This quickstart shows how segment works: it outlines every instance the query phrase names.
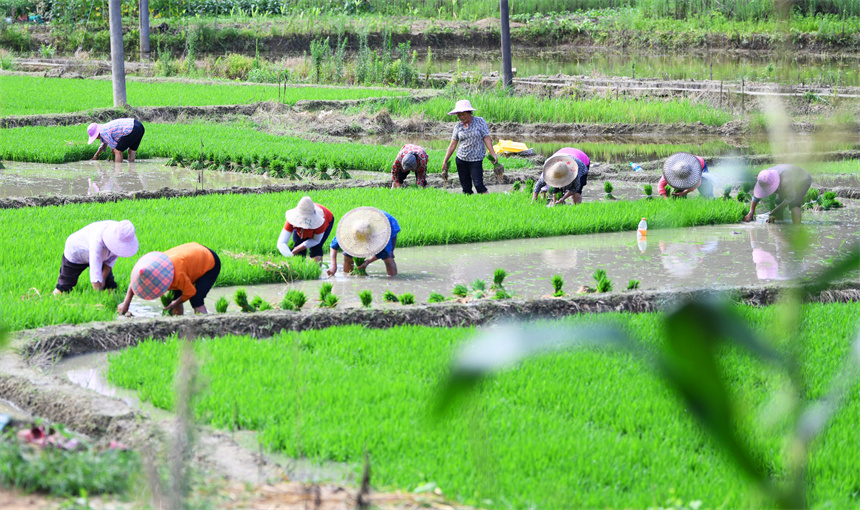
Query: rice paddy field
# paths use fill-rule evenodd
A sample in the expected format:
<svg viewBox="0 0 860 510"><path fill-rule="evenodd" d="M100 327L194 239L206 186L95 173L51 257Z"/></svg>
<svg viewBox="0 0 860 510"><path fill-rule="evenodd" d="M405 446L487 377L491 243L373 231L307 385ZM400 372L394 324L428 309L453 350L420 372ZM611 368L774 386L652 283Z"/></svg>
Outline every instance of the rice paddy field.
<svg viewBox="0 0 860 510"><path fill-rule="evenodd" d="M219 83L146 82L128 80L126 84L128 103L136 107L151 106L195 106L243 104L267 101L275 101L290 105L300 100L343 100L393 96L410 94L410 90L389 88L290 87L279 90L275 85ZM0 116L25 115L78 112L91 109L113 107L112 82L108 80L89 80L1 75L0 86L4 92L0 100Z"/></svg>
<svg viewBox="0 0 860 510"><path fill-rule="evenodd" d="M28 278L20 278L17 272L5 271L0 276L0 292L8 297L4 309L4 323L16 330L66 322L77 323L114 318L117 296L91 291L86 271L73 294L56 299L49 295L55 283L66 236L92 222L105 219L130 219L136 228L141 250L135 258L119 259L114 269L120 288L127 287L129 272L137 258L150 251L160 251L191 241L199 242L222 254L222 267L216 286L243 285L284 281L283 276L223 255L225 251L282 259L275 246L284 222L284 211L293 207L305 193L288 192L262 195L228 195L35 208L0 210L2 220L0 265L17 269ZM589 203L556 211L530 201L532 193L490 194L478 203L469 196L436 189L407 189L394 193L385 189L344 189L313 192L312 199L330 208L337 219L351 209L371 203L395 216L403 229L398 238L398 247L462 243L530 237L534 238L570 234L636 230L640 218L647 215L652 229L738 222L746 207L737 201L710 201L695 199L671 202L652 200ZM318 265L293 260L294 270L287 278L316 278L321 274ZM34 235L32 225L40 225L38 235Z"/></svg>
<svg viewBox="0 0 860 510"><path fill-rule="evenodd" d="M193 343L206 389L196 398L196 419L226 430L255 430L264 447L299 457L359 465L365 450L373 459L373 476L379 487L413 490L431 483L456 501L496 508L653 508L677 498L685 504L696 501L704 508L771 508L772 503L762 500L720 449L703 432L654 369L656 354L663 344L661 314L610 314L572 318L562 323L573 328L597 324L613 324L625 329L648 354L641 358L608 349L578 349L536 357L482 382L472 399L455 405L456 411L439 417L433 411L454 351L476 332L471 329L412 327L370 330L357 326L279 335L266 341L234 336L199 340ZM860 306L855 304L803 306L798 338L778 336L779 309L737 307L743 319L782 353L799 353L805 388L800 398L806 402L821 398L836 376L860 322ZM738 428L762 454L757 460L777 481L787 479L782 434L786 427L776 419L773 401L786 383L785 373L736 349L725 349L720 356L726 380L740 413ZM855 504L851 489L860 485L860 461L855 452L860 405L856 381L832 425L814 442L806 478L809 508L849 507ZM174 407L173 373L178 364L179 340L149 341L109 357L108 380L167 410Z"/></svg>

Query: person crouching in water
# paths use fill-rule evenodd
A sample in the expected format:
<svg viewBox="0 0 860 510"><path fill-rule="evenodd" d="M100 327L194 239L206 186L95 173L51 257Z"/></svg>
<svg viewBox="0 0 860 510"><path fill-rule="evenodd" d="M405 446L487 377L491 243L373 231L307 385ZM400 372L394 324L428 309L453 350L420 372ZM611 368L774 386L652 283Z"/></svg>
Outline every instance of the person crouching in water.
<svg viewBox="0 0 860 510"><path fill-rule="evenodd" d="M330 245L331 264L327 272L330 277L337 273L337 256L338 250L344 250L344 273L350 273L353 269L355 257L365 258L364 262L356 268L363 270L371 263L377 260L383 260L388 276L392 277L397 275L397 268L394 256L394 250L396 246L397 236L401 229L396 219L387 212L371 207L359 207L346 213L340 221L337 228L336 235Z"/></svg>
<svg viewBox="0 0 860 510"><path fill-rule="evenodd" d="M744 217L744 221L748 222L753 220L758 203L763 199L775 193L777 194L777 205L771 212L767 221L773 224L786 207L790 209L793 224L800 224L802 219L802 207L805 196L811 185L812 179L809 173L799 167L788 164L781 164L762 171L758 175L756 184L753 190L753 196L750 207L750 212Z"/></svg>
<svg viewBox="0 0 860 510"><path fill-rule="evenodd" d="M110 148L116 163L121 163L123 159L123 152L128 150L128 163L134 163L138 148L145 133L145 128L137 119L131 118L115 119L105 124L91 123L87 128L88 144L92 144L97 139L101 141L100 145L92 159L96 160L100 153Z"/></svg>
<svg viewBox="0 0 860 510"><path fill-rule="evenodd" d="M587 184L588 165L580 157L588 157L576 149L565 148L552 155L545 163L543 171L533 190L533 200L537 199L538 194L545 185L550 187L550 194L554 196L556 190L562 191L563 195L557 200L553 197L549 205L555 205L564 202L567 198L571 198L574 205L582 203L581 195L583 187ZM561 152L566 150L578 151L580 158L568 152Z"/></svg>
<svg viewBox="0 0 860 510"><path fill-rule="evenodd" d="M286 219L285 226L281 231L277 243L277 248L286 258L294 255L312 257L316 262L321 263L323 254L323 246L330 234L334 223L334 217L332 212L322 205L313 203L310 197L306 196L301 199L296 207L287 211L285 215ZM290 249L288 243L292 237L294 248Z"/></svg>
<svg viewBox="0 0 860 510"><path fill-rule="evenodd" d="M165 311L169 311L174 315L183 315L184 311L183 303L189 300L194 312L204 314L208 312L203 301L213 286L220 272L221 266L220 259L214 251L196 242L192 242L175 247L163 252L150 252L140 258L132 269L131 282L124 301L116 308L121 315L127 312L133 295L145 300L156 300L170 290L174 291L171 302L165 307Z"/></svg>
<svg viewBox="0 0 860 510"><path fill-rule="evenodd" d="M72 234L66 239L61 264L60 271L54 295L69 292L75 287L82 272L89 267L90 281L94 290L116 289L117 285L112 270L118 257L131 257L137 253L139 245L134 226L130 220L115 221L107 220L90 224Z"/></svg>
<svg viewBox="0 0 860 510"><path fill-rule="evenodd" d="M401 149L394 162L392 168L392 189L398 188L402 187L409 172L414 172L418 186L426 189L426 172L429 158L425 150L421 146L410 144L405 144Z"/></svg>
<svg viewBox="0 0 860 510"><path fill-rule="evenodd" d="M698 190L701 195L707 198L714 198L715 178L708 172L708 168L703 158L688 153L680 152L668 157L664 163L662 176L658 184L658 193L665 199L669 198L666 189L667 184L673 188L673 197L685 197L694 190Z"/></svg>

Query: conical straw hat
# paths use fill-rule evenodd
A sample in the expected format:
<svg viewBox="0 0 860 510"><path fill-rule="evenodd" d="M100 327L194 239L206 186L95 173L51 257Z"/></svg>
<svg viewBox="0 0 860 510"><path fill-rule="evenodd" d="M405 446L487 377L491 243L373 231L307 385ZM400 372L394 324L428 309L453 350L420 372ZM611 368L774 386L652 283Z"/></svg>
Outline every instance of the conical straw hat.
<svg viewBox="0 0 860 510"><path fill-rule="evenodd" d="M577 177L578 173L585 170L585 166L583 162L574 157L564 154L559 154L551 157L544 164L543 176L546 183L555 188L561 188L566 186L573 182Z"/></svg>
<svg viewBox="0 0 860 510"><path fill-rule="evenodd" d="M691 154L683 152L672 154L664 163L663 168L663 175L668 183L672 188L681 190L691 188L697 185L701 179L703 171L701 163L697 157Z"/></svg>
<svg viewBox="0 0 860 510"><path fill-rule="evenodd" d="M359 207L348 212L344 215L337 226L336 235L338 243L345 253L354 257L368 258L382 251L388 243L391 236L391 225L386 215L381 211L373 207Z"/></svg>
<svg viewBox="0 0 860 510"><path fill-rule="evenodd" d="M325 220L324 214L321 208L316 206L308 195L301 199L296 207L286 211L285 216L286 220L295 228L308 229L315 229L321 226Z"/></svg>

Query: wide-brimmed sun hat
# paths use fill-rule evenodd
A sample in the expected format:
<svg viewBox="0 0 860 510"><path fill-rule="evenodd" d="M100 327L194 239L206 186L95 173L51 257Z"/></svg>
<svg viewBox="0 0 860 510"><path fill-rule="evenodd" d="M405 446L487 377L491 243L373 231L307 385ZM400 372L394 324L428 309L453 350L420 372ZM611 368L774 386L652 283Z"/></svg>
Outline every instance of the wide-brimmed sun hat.
<svg viewBox="0 0 860 510"><path fill-rule="evenodd" d="M469 100L460 100L456 102L454 109L447 113L450 115L454 115L458 113L465 112L471 112L476 110L473 108Z"/></svg>
<svg viewBox="0 0 860 510"><path fill-rule="evenodd" d="M584 172L586 167L584 163L575 157L565 154L556 154L545 161L543 169L543 177L545 182L550 186L556 188L561 188L566 186L575 180L580 172Z"/></svg>
<svg viewBox="0 0 860 510"><path fill-rule="evenodd" d="M286 220L295 228L310 229L315 229L321 226L325 221L324 213L322 209L314 204L310 196L306 196L301 199L296 207L286 211L285 216Z"/></svg>
<svg viewBox="0 0 860 510"><path fill-rule="evenodd" d="M139 244L136 235L135 228L131 221L127 220L113 223L105 228L102 234L102 239L105 245L110 252L120 257L130 257L136 254L139 248Z"/></svg>
<svg viewBox="0 0 860 510"><path fill-rule="evenodd" d="M691 154L683 152L679 152L672 155L667 158L663 165L663 175L670 186L675 189L682 190L691 188L697 185L701 179L703 171L702 165L697 157Z"/></svg>
<svg viewBox="0 0 860 510"><path fill-rule="evenodd" d="M157 299L166 293L174 279L175 269L173 263L167 255L161 252L151 252L146 254L137 261L132 270L130 286L134 294L145 300Z"/></svg>
<svg viewBox="0 0 860 510"><path fill-rule="evenodd" d="M401 165L404 170L413 171L417 168L418 164L418 159L414 153L409 153L403 157L401 161Z"/></svg>
<svg viewBox="0 0 860 510"><path fill-rule="evenodd" d="M87 130L88 138L89 136L88 144L92 144L100 134L99 125L96 123L92 123L88 125Z"/></svg>
<svg viewBox="0 0 860 510"><path fill-rule="evenodd" d="M346 253L354 257L368 258L382 251L388 243L391 236L391 225L386 215L381 211L373 207L360 207L347 212L339 222L336 233L338 243Z"/></svg>
<svg viewBox="0 0 860 510"><path fill-rule="evenodd" d="M767 169L760 172L758 175L756 184L753 190L754 197L761 199L765 198L773 194L779 186L780 182L780 177L778 172L773 169Z"/></svg>

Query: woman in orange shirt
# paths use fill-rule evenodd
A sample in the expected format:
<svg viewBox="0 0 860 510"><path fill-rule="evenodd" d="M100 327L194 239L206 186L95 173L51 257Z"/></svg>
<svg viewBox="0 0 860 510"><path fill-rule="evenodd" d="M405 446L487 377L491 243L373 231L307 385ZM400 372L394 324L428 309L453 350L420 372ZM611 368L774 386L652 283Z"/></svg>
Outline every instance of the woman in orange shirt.
<svg viewBox="0 0 860 510"><path fill-rule="evenodd" d="M221 269L220 259L214 251L198 243L192 242L175 247L164 252L150 252L139 259L132 270L131 281L125 300L116 308L120 314L127 312L132 298L136 294L140 299L150 300L159 298L169 290L173 290L172 300L164 310L170 310L173 315L182 315L184 311L183 303L188 300L196 313L208 313L203 301L214 284Z"/></svg>

